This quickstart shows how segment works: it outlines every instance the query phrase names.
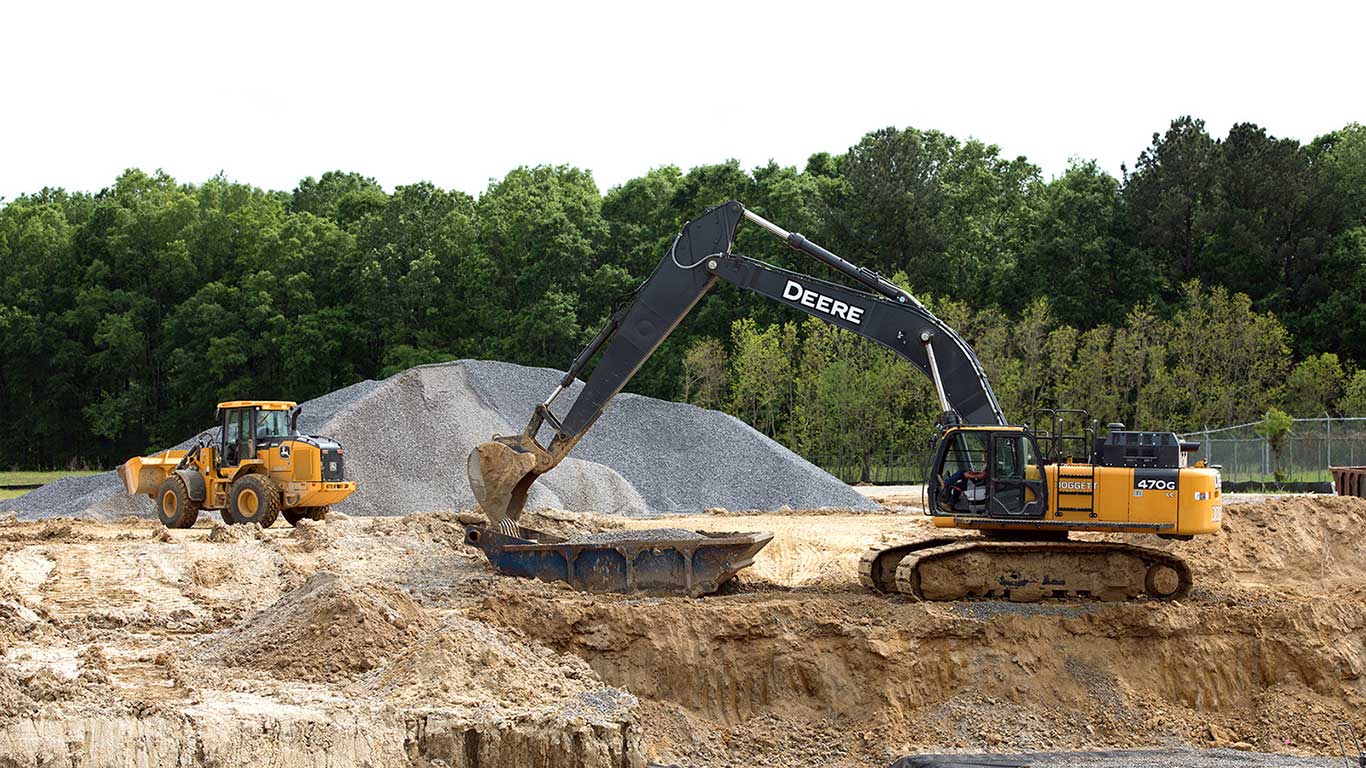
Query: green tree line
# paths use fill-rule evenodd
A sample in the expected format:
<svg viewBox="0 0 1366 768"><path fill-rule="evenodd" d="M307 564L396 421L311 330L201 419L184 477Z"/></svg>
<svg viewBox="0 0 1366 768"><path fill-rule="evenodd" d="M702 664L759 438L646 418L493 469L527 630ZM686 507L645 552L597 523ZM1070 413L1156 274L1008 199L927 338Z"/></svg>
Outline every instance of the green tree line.
<svg viewBox="0 0 1366 768"><path fill-rule="evenodd" d="M563 166L518 167L475 197L422 182L387 190L359 173L327 172L285 193L216 177L196 185L133 169L96 194L49 188L0 203L0 467L109 466L202 428L219 399L247 397L307 399L361 379L386 376L418 363L472 356L562 368L661 256L684 220L731 198L851 259L900 280L976 346L1009 417L1026 422L1036 406L1084 406L1100 419L1176 430L1256 419L1273 406L1297 415L1366 412L1366 128L1355 123L1304 144L1244 123L1213 137L1200 120L1183 116L1153 138L1118 178L1082 159L1051 180L1024 157L1006 158L995 145L912 128L874 130L842 154L814 153L801 169L772 163L748 170L733 161L689 169L664 166L603 192L586 170ZM863 460L870 445L887 451L922 442L937 409L927 382L887 353L770 302L721 286L722 299L703 302L638 375L630 390L724 408L801 452ZM742 229L735 250L779 265L820 275L820 267L751 227Z"/></svg>

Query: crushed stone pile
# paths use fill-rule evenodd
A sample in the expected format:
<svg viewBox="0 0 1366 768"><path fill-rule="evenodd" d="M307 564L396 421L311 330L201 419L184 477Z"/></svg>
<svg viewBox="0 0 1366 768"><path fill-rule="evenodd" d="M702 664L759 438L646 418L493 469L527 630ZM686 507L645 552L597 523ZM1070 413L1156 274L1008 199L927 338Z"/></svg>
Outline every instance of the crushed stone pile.
<svg viewBox="0 0 1366 768"><path fill-rule="evenodd" d="M570 455L610 467L620 473L644 499L649 509L658 512L697 512L707 508L775 510L785 505L800 509L834 508L873 509L877 504L733 416L687 404L624 393L613 399L597 422ZM485 361L462 361L474 391L497 412L513 415L517 431L524 427L535 403L544 400L564 374L560 371ZM577 380L551 408L562 417L584 386ZM546 442L548 430L542 430L541 441ZM557 505L576 511L575 505Z"/></svg>
<svg viewBox="0 0 1366 768"><path fill-rule="evenodd" d="M363 583L357 585L331 572L319 572L265 609L236 626L210 635L195 648L195 660L210 667L222 666L259 671L277 677L311 681L336 681L368 672L415 643L434 624L427 614L401 590L387 585Z"/></svg>
<svg viewBox="0 0 1366 768"><path fill-rule="evenodd" d="M580 535L569 539L567 543L582 544L625 544L680 540L696 540L704 538L702 534L690 530L678 528L658 528L635 530L609 531Z"/></svg>
<svg viewBox="0 0 1366 768"><path fill-rule="evenodd" d="M735 418L716 411L624 393L616 398L567 459L532 485L527 508L551 507L575 512L636 517L714 508L774 510L780 507L870 509L877 506L861 494ZM463 360L413 368L379 382L365 381L304 403L300 431L336 438L346 451L348 478L358 482L358 492L337 507L348 515L386 516L438 509L466 509L476 506L466 479L466 458L475 446L494 435L520 432L534 409L556 386L563 372L492 361ZM88 477L62 480L5 503L24 519L80 515L108 519L130 514L153 515L150 499L128 497L114 471ZM555 413L564 415L583 385L577 381L554 405ZM540 439L549 442L548 427Z"/></svg>

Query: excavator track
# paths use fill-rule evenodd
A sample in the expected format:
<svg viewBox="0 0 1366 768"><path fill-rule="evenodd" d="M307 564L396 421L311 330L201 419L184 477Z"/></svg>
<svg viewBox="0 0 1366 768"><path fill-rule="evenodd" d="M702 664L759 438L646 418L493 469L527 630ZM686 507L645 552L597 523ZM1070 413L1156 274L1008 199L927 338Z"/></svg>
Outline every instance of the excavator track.
<svg viewBox="0 0 1366 768"><path fill-rule="evenodd" d="M1188 593L1192 583L1190 568L1179 558L1159 550L1119 543L1072 541L1002 541L976 537L932 540L867 552L861 563L860 582L880 592L895 592L931 602L981 597L1026 602L1052 598L1087 597L1108 601L1128 600L1144 595L1157 599L1179 599Z"/></svg>
<svg viewBox="0 0 1366 768"><path fill-rule="evenodd" d="M922 541L890 547L871 549L862 556L860 563L860 581L862 585L879 592L894 593L899 591L896 582L896 574L899 564L911 553L954 543L963 540L959 538L933 538Z"/></svg>

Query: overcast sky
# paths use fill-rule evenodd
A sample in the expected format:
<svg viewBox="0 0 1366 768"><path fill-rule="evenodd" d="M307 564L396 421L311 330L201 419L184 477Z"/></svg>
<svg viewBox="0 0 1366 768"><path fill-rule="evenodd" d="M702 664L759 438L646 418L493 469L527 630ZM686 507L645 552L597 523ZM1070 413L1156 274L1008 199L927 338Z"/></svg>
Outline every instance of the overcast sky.
<svg viewBox="0 0 1366 768"><path fill-rule="evenodd" d="M387 188L424 179L475 194L518 164L567 163L590 169L603 190L664 163L684 167L736 158L747 168L773 160L801 166L811 152L844 150L869 130L890 125L937 129L998 144L1008 156L1023 154L1053 176L1073 157L1095 158L1116 174L1176 115L1194 113L1220 136L1236 121L1256 121L1275 135L1307 139L1366 117L1366 69L1362 55L1363 3L1080 2L1076 3L650 2L460 3L130 2L7 2L0 11L0 198L53 186L96 192L126 167L162 168L180 180L198 182L217 173L266 188L291 190L300 178L333 169L354 170L377 178Z"/></svg>

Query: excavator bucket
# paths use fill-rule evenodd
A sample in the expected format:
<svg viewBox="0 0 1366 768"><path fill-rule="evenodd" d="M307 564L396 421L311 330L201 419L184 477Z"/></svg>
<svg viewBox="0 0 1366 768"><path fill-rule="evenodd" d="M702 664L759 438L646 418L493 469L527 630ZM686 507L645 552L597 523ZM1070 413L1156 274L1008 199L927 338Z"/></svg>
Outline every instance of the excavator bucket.
<svg viewBox="0 0 1366 768"><path fill-rule="evenodd" d="M536 455L521 444L525 437L520 435L513 438L505 438L482 443L471 452L467 461L467 474L473 495L492 525L502 529L514 530L525 504L529 487L540 474L534 471L537 461ZM504 521L511 522L510 527Z"/></svg>

